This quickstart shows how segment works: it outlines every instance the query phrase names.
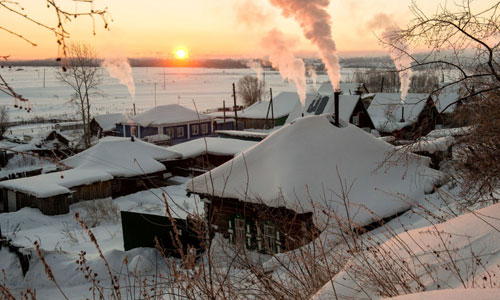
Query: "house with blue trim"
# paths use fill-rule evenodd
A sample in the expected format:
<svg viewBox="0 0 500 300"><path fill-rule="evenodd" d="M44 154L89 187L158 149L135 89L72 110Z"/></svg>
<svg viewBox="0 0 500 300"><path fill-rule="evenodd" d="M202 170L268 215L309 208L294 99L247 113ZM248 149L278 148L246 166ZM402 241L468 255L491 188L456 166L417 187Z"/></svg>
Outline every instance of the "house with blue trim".
<svg viewBox="0 0 500 300"><path fill-rule="evenodd" d="M146 111L135 116L131 116L127 120L116 125L116 130L119 136L129 137L134 136L141 139L152 136L161 135L168 135L172 144L176 144L205 136L213 135L214 130L213 126L214 122L214 117L201 113L195 111L186 107L176 104L171 104L154 107Z"/></svg>

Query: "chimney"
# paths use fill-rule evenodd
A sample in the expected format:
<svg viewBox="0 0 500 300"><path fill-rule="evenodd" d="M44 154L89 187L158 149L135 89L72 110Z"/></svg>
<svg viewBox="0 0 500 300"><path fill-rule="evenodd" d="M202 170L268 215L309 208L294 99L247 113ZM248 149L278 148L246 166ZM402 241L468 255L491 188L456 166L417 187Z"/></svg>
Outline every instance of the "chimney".
<svg viewBox="0 0 500 300"><path fill-rule="evenodd" d="M404 105L402 105L402 114L400 122L405 122L404 115Z"/></svg>
<svg viewBox="0 0 500 300"><path fill-rule="evenodd" d="M336 89L334 93L334 106L335 126L339 127L339 106L340 90Z"/></svg>

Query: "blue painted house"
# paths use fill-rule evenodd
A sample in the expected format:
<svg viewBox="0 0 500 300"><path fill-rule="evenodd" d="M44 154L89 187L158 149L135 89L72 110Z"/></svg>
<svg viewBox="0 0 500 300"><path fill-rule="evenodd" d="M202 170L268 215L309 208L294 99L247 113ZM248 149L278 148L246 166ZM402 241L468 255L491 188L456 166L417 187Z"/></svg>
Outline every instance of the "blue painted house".
<svg viewBox="0 0 500 300"><path fill-rule="evenodd" d="M144 112L132 117L128 120L116 125L116 129L119 133L119 136L129 137L134 136L138 138L144 138L150 136L161 135L169 135L172 145L204 136L212 135L214 130L213 125L214 118L185 107L177 104L170 105L166 105L154 107Z"/></svg>

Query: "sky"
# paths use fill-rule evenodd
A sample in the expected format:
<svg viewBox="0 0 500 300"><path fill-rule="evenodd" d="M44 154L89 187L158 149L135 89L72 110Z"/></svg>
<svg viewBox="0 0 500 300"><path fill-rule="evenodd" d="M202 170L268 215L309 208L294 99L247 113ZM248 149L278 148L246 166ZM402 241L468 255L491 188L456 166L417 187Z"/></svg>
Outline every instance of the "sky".
<svg viewBox="0 0 500 300"><path fill-rule="evenodd" d="M302 56L317 56L317 50L302 34L300 27L294 20L283 17L280 9L272 6L268 0L168 0L95 0L94 9L107 7L113 20L109 25L109 30L104 29L101 20L95 19L96 35L92 35L92 22L90 18L80 17L66 25L71 35L70 41L90 43L96 50L99 56L104 57L120 56L173 58L176 50L181 48L186 50L190 58L250 58L266 56L266 52L261 45L261 38L272 29L277 28L294 40L293 51ZM376 37L377 32L368 27L367 23L377 14L384 13L391 16L399 26L405 26L411 18L409 7L411 0L331 0L328 10L332 19L332 34L340 55L360 55L385 53ZM36 48L18 38L0 29L0 55L11 55L10 59L40 59L58 56L56 39L53 33L29 22L20 17L0 8L0 26L20 34L36 43ZM54 10L47 8L44 0L18 0L28 15L50 26L57 26ZM69 0L58 0L65 9L82 11L90 9L88 3ZM426 11L431 12L436 9L436 3L445 1L427 0L419 0L418 4Z"/></svg>

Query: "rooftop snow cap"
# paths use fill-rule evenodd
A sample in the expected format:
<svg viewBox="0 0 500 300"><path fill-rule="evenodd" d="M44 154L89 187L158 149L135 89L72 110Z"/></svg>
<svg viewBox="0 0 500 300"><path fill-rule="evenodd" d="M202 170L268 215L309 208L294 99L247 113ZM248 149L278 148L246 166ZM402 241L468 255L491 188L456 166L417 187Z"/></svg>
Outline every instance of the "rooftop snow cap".
<svg viewBox="0 0 500 300"><path fill-rule="evenodd" d="M128 138L114 137L107 137L100 140L98 144L76 155L61 161L66 165L73 168L81 168L105 171L113 176L120 176L127 177L153 173L165 170L165 166L158 161L180 158L180 154L155 145L138 140L132 141Z"/></svg>
<svg viewBox="0 0 500 300"><path fill-rule="evenodd" d="M198 113L194 110L188 108L177 104L171 104L169 105L165 105L154 107L148 110L133 117L133 122L140 125L144 127L167 124L174 124L192 122L205 121L209 121L213 119L213 117L206 115L202 113Z"/></svg>
<svg viewBox="0 0 500 300"><path fill-rule="evenodd" d="M264 204L271 207L285 207L299 213L313 212L317 216L314 220L320 229L327 221L327 216L321 211L326 208L335 210L342 215L346 215L342 197L337 196L342 194L342 190L349 191L348 196L349 208L353 210L353 220L362 226L371 223L377 216L381 218L391 216L408 208L413 200L421 199L425 193L433 190L433 184L440 178L440 173L427 167L429 160L409 153L397 153L393 155L397 150L393 146L374 137L360 129L340 119L341 128L331 125L331 116L308 116L297 120L276 131L263 141L210 172L196 177L187 183L187 191L203 195L237 199L243 201Z"/></svg>

